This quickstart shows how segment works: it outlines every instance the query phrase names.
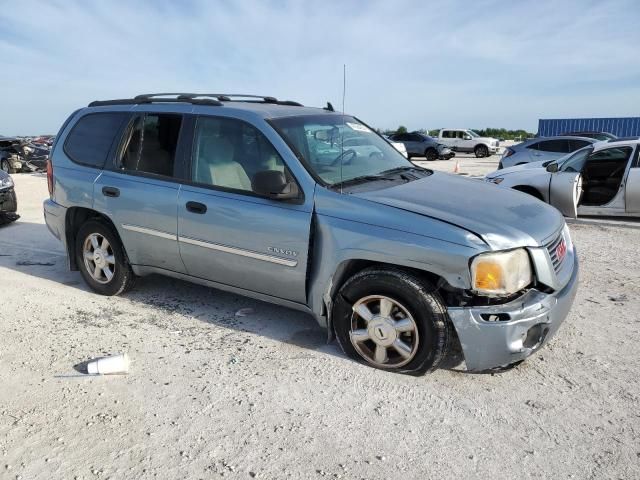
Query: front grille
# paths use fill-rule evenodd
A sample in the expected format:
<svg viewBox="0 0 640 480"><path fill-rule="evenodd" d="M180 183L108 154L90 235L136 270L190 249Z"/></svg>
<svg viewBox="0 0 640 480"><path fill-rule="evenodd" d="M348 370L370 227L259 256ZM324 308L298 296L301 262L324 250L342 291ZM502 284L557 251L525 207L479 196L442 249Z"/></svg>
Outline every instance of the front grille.
<svg viewBox="0 0 640 480"><path fill-rule="evenodd" d="M558 273L561 268L563 262L566 258L566 254L562 260L558 259L557 253L556 251L558 246L563 239L563 235L561 231L558 236L546 245L545 246L548 252L552 262L555 272Z"/></svg>

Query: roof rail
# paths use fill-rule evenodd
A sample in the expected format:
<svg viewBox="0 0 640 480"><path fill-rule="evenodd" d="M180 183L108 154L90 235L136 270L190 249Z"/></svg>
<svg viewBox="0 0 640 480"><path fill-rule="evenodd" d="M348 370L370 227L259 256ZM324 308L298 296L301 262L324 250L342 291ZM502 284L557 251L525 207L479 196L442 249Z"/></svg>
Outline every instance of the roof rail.
<svg viewBox="0 0 640 480"><path fill-rule="evenodd" d="M155 103L188 103L202 105L222 106L222 102L244 102L265 103L292 106L304 106L298 102L287 100L279 100L271 96L264 96L244 94L233 94L215 93L211 94L187 93L173 92L175 93L161 93L141 94L129 99L121 99L98 101L94 101L89 104L89 107L99 106L144 104Z"/></svg>
<svg viewBox="0 0 640 480"><path fill-rule="evenodd" d="M178 99L191 100L203 98L212 98L220 101L233 102L231 101L246 102L250 102L269 103L281 105L298 106L304 106L298 102L287 100L279 100L272 96L267 96L247 94L213 93L160 93L158 94L146 94L138 95L136 98L146 99L158 96L176 96Z"/></svg>
<svg viewBox="0 0 640 480"><path fill-rule="evenodd" d="M120 105L151 104L149 103L189 103L201 105L220 106L224 105L220 101L208 98L193 98L194 94L176 93L162 93L158 94L138 95L136 97L129 99L121 99L98 101L91 102L88 106L91 107L99 106Z"/></svg>

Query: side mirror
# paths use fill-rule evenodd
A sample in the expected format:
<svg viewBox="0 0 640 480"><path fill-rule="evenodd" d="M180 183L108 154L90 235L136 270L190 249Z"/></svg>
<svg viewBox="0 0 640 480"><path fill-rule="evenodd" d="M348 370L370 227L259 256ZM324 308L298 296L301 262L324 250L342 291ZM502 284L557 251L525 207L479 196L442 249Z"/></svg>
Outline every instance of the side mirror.
<svg viewBox="0 0 640 480"><path fill-rule="evenodd" d="M463 137L464 140L470 140L473 138L469 135L466 135L466 133Z"/></svg>
<svg viewBox="0 0 640 480"><path fill-rule="evenodd" d="M288 182L283 172L274 170L269 170L256 173L253 178L252 183L252 188L253 192L273 199L284 200L299 198L299 188L295 182Z"/></svg>
<svg viewBox="0 0 640 480"><path fill-rule="evenodd" d="M558 171L559 169L558 164L554 162L547 165L546 170L547 172L554 173Z"/></svg>

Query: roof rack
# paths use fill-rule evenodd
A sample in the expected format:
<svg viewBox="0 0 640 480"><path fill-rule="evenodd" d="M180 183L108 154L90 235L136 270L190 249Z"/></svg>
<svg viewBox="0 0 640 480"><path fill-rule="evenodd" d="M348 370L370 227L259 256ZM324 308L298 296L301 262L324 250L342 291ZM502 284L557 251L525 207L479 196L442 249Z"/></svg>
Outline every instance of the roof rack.
<svg viewBox="0 0 640 480"><path fill-rule="evenodd" d="M150 104L151 103L184 103L186 102L201 105L220 106L224 105L220 101L209 98L195 98L196 94L182 93L161 93L157 94L137 95L136 97L129 99L120 99L100 101L94 101L89 104L89 107L101 106L118 105Z"/></svg>
<svg viewBox="0 0 640 480"><path fill-rule="evenodd" d="M213 93L208 94L192 93L153 93L151 94L140 94L131 99L121 99L91 102L89 106L123 105L134 104L159 103L181 103L185 102L195 104L205 105L222 106L222 102L236 102L265 103L292 106L304 106L298 102L287 100L279 100L271 96L264 96L244 94L235 94Z"/></svg>

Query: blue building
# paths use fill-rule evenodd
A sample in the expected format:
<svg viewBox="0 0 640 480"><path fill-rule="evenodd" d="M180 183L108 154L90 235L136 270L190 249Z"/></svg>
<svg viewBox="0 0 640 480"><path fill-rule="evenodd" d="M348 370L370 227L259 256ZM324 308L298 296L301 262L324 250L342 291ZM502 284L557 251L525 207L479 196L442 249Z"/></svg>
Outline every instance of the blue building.
<svg viewBox="0 0 640 480"><path fill-rule="evenodd" d="M640 136L640 117L628 117L626 118L588 118L566 119L539 119L538 136L552 136L570 132L583 131L609 132L619 137L636 136Z"/></svg>

